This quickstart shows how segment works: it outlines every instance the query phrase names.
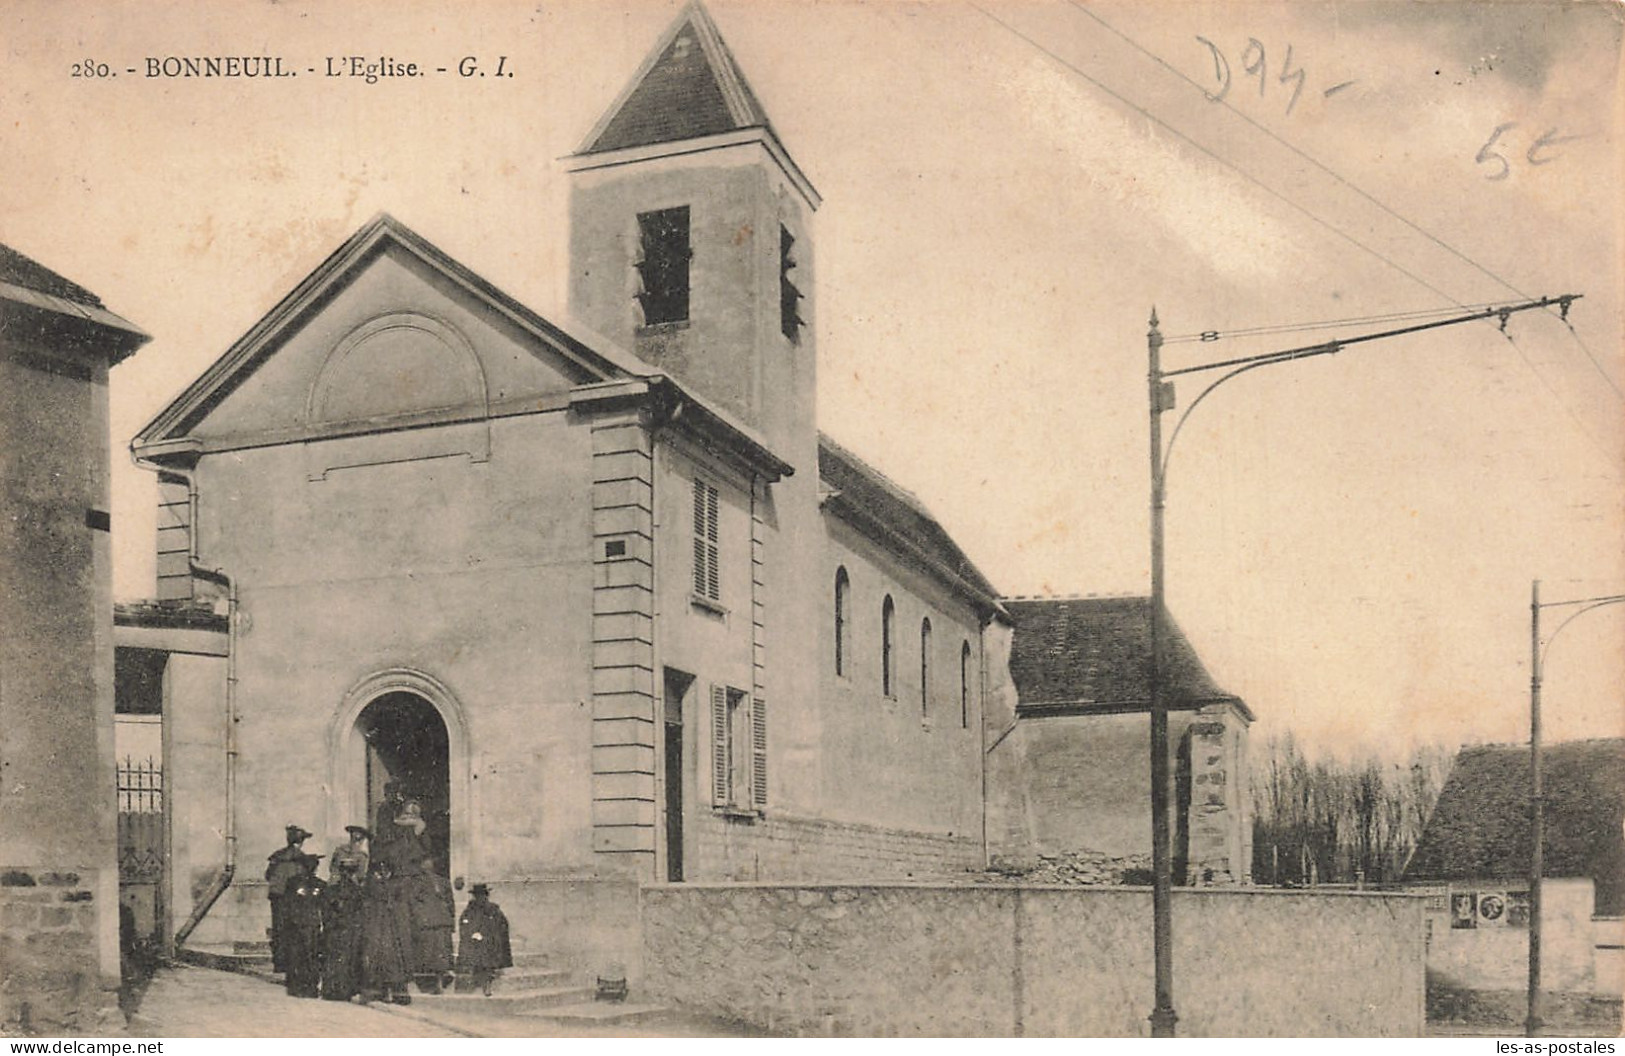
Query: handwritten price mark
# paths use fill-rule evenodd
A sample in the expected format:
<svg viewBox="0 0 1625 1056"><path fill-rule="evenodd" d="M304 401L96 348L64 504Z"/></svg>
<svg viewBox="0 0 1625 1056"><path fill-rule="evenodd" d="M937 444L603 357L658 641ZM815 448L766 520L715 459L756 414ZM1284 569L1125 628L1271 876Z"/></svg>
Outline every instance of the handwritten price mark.
<svg viewBox="0 0 1625 1056"><path fill-rule="evenodd" d="M1506 157L1496 149L1503 135L1518 127L1518 122L1504 122L1496 127L1474 158L1475 163L1480 165L1491 164L1499 167L1485 174L1485 179L1491 181L1501 181L1509 178L1513 167ZM1549 153L1558 145L1586 138L1585 134L1562 135L1557 127L1548 129L1533 141L1524 153L1524 160L1530 166L1542 166L1558 159L1563 155Z"/></svg>
<svg viewBox="0 0 1625 1056"><path fill-rule="evenodd" d="M1308 79L1307 68L1294 65L1293 48L1289 42L1278 74L1275 79L1278 85L1292 85L1284 113L1290 117L1304 90ZM1250 37L1239 58L1245 75L1258 77L1260 99L1264 98L1270 77L1266 45L1256 38ZM1219 86L1217 92L1204 90L1208 100L1217 103L1225 99L1233 84L1231 65L1223 49L1208 38L1199 35L1194 38L1208 48L1213 64L1215 80ZM1350 80L1329 87L1322 92L1323 98L1327 98L1353 85L1356 81Z"/></svg>

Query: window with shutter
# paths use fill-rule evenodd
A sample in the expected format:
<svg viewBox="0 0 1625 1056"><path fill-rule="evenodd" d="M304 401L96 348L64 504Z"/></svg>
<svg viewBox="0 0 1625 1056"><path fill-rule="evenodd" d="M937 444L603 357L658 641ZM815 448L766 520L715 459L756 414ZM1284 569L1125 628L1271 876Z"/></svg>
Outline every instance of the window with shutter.
<svg viewBox="0 0 1625 1056"><path fill-rule="evenodd" d="M640 260L635 265L641 283L637 296L646 326L685 321L689 317L691 245L688 206L638 214Z"/></svg>
<svg viewBox="0 0 1625 1056"><path fill-rule="evenodd" d="M719 499L717 487L695 478L694 484L693 537L694 565L693 588L696 595L712 601L720 601L719 540Z"/></svg>
<svg viewBox="0 0 1625 1056"><path fill-rule="evenodd" d="M799 316L798 303L803 297L789 273L797 266L792 250L795 240L788 230L781 225L780 254L780 288L781 332L793 342L798 342L800 327L805 323Z"/></svg>
<svg viewBox="0 0 1625 1056"><path fill-rule="evenodd" d="M744 691L731 687L713 685L711 689L713 805L729 812L764 809L767 797L766 720L765 702L748 696Z"/></svg>
<svg viewBox="0 0 1625 1056"><path fill-rule="evenodd" d="M731 789L730 728L727 688L713 684L710 690L712 724L713 804L721 808L731 804Z"/></svg>
<svg viewBox="0 0 1625 1056"><path fill-rule="evenodd" d="M751 700L751 753L752 761L750 797L751 806L758 811L764 810L767 802L767 762L766 701L758 697Z"/></svg>

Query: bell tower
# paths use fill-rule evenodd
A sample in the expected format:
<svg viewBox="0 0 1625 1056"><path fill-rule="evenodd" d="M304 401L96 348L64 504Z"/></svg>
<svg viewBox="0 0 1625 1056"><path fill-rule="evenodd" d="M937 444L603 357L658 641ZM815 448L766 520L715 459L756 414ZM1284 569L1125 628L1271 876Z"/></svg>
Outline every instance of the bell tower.
<svg viewBox="0 0 1625 1056"><path fill-rule="evenodd" d="M819 195L788 154L705 9L697 1L686 7L659 40L632 80L567 163L572 174L569 305L573 316L732 414L810 478L816 474L814 275L810 223Z"/></svg>

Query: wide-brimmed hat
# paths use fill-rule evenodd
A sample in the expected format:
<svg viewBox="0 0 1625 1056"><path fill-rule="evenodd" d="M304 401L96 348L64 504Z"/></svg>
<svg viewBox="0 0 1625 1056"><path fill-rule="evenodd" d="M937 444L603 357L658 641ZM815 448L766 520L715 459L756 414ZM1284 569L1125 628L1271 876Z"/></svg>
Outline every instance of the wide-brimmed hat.
<svg viewBox="0 0 1625 1056"><path fill-rule="evenodd" d="M359 825L347 825L344 830L352 836L359 835L367 839L372 839L372 833L366 827Z"/></svg>
<svg viewBox="0 0 1625 1056"><path fill-rule="evenodd" d="M313 834L299 826L294 824L290 824L285 827L285 832L287 840L292 843L300 842L311 837Z"/></svg>
<svg viewBox="0 0 1625 1056"><path fill-rule="evenodd" d="M488 884L484 883L474 883L470 889L472 895L489 894L490 889Z"/></svg>

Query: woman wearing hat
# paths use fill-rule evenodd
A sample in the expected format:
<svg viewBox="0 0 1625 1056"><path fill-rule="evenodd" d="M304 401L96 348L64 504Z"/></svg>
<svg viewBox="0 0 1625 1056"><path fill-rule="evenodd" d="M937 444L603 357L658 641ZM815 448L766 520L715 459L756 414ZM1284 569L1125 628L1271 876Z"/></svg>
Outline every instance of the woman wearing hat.
<svg viewBox="0 0 1625 1056"><path fill-rule="evenodd" d="M285 827L286 845L269 855L265 876L268 885L267 896L270 903L271 917L270 940L274 972L287 971L282 939L283 896L289 881L303 873L301 859L304 854L301 845L312 834L298 825L290 824Z"/></svg>
<svg viewBox="0 0 1625 1056"><path fill-rule="evenodd" d="M345 827L349 838L347 843L336 846L329 860L330 879L337 879L342 872L350 872L359 878L364 878L368 872L369 855L364 846L372 837L371 831L361 825L349 825Z"/></svg>
<svg viewBox="0 0 1625 1056"><path fill-rule="evenodd" d="M376 857L372 862L361 905L363 1000L374 998L405 1005L412 1003L407 988L412 968L413 951L410 918L401 879L395 876L389 860Z"/></svg>

